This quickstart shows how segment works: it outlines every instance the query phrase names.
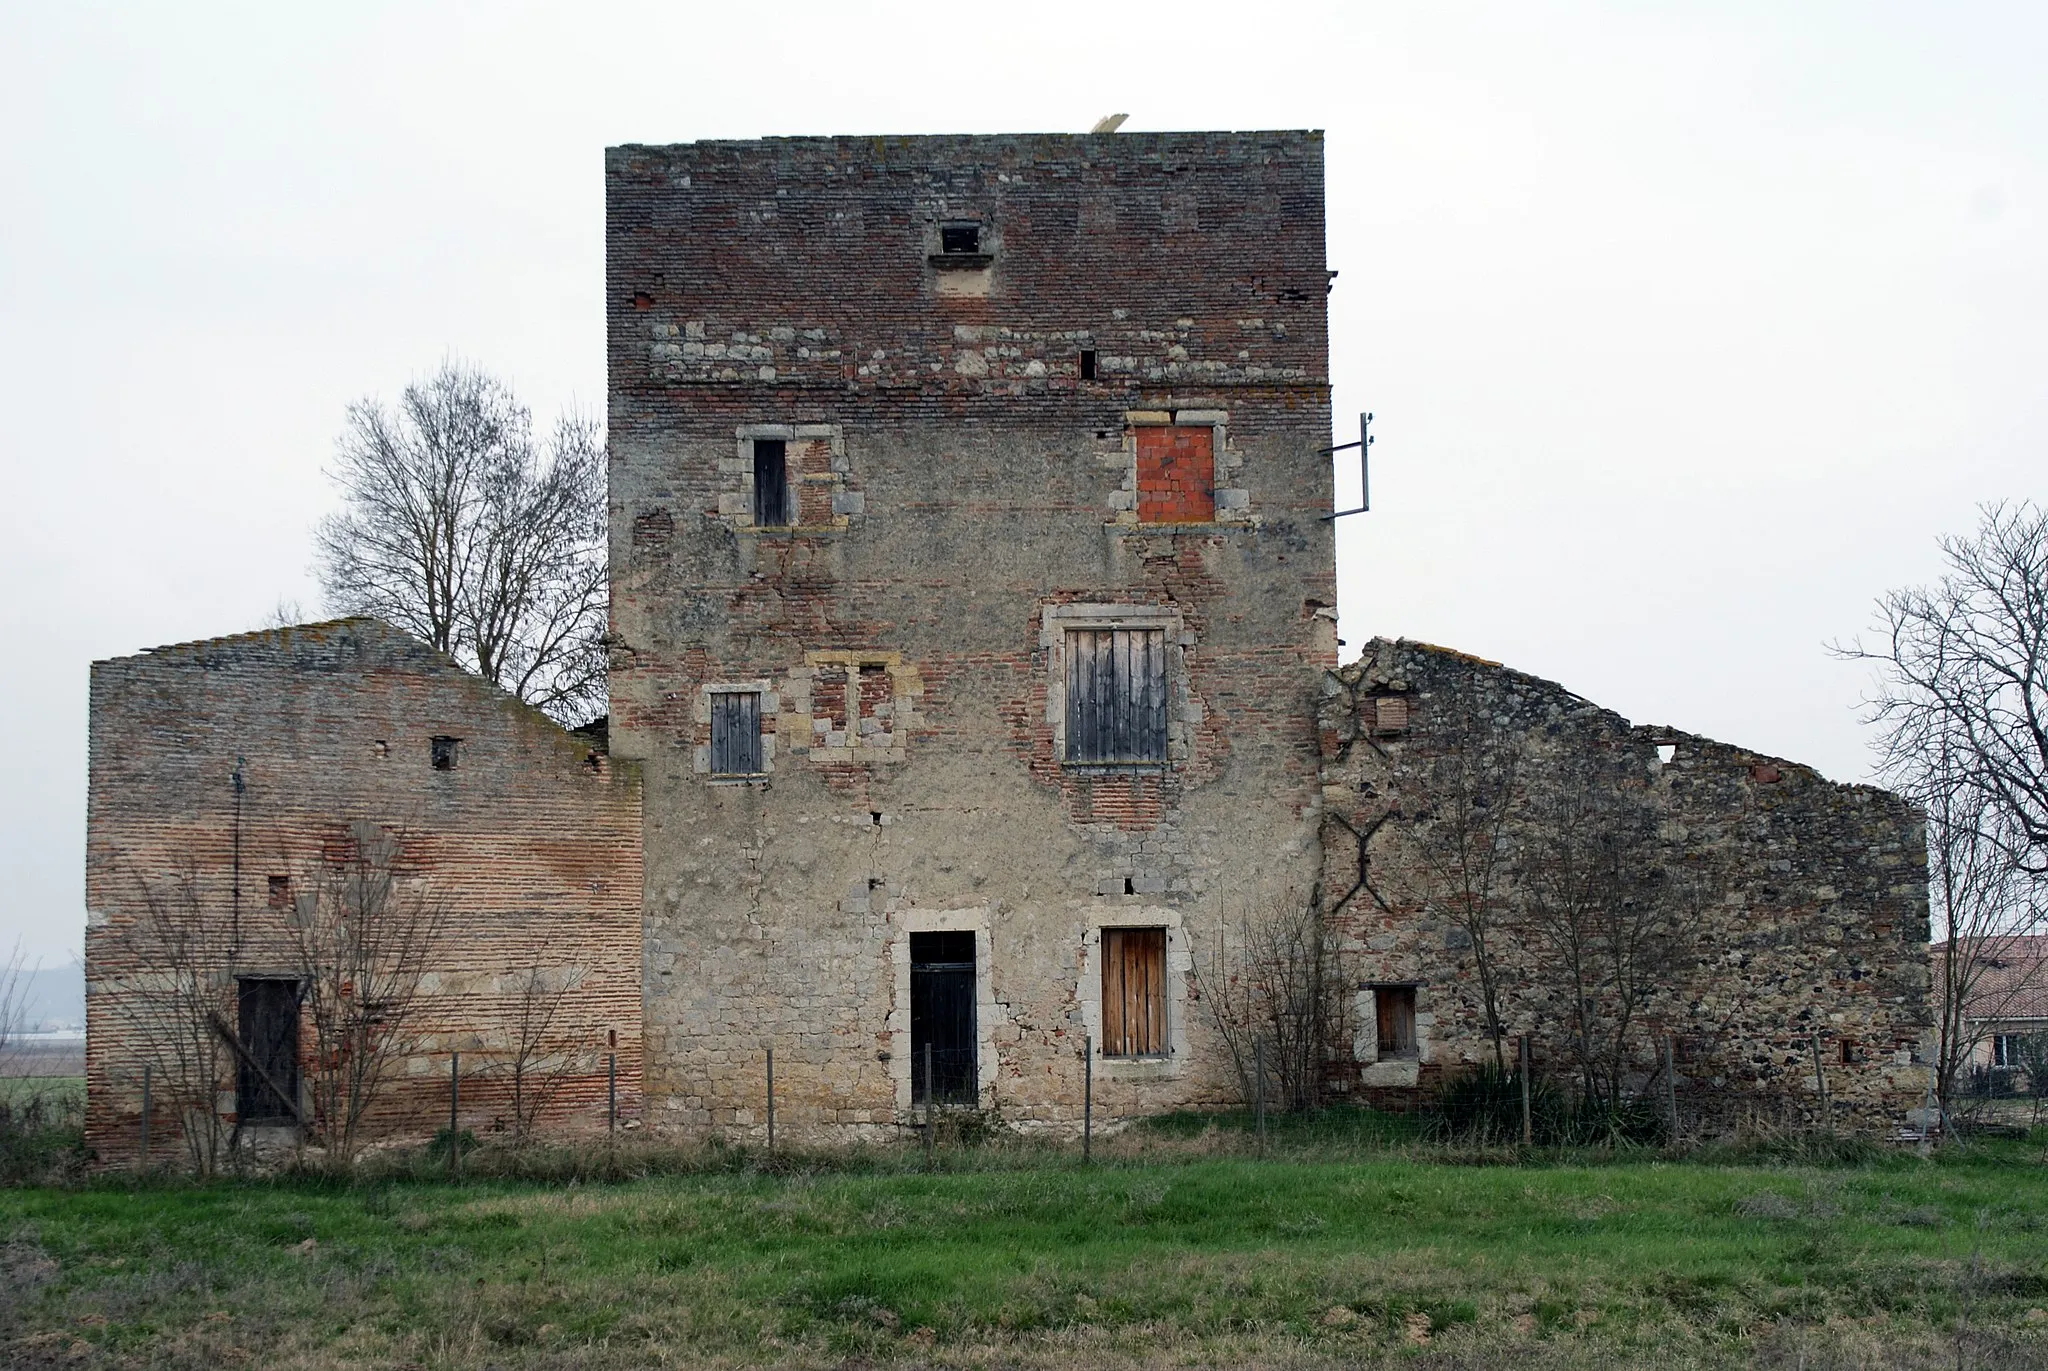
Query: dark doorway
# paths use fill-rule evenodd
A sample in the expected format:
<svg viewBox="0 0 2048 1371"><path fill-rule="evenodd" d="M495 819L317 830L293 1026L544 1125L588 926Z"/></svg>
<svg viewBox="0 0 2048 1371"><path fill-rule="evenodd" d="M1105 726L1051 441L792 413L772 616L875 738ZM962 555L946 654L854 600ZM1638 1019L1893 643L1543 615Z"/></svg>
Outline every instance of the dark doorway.
<svg viewBox="0 0 2048 1371"><path fill-rule="evenodd" d="M925 1057L927 1044L931 1050L931 1091L940 1105L974 1106L978 1099L975 999L975 933L964 932L911 933L912 1104L926 1104Z"/></svg>
<svg viewBox="0 0 2048 1371"><path fill-rule="evenodd" d="M239 981L238 1010L238 1039L243 1052L238 1055L236 1112L240 1123L260 1126L298 1123L300 985L295 979L245 978Z"/></svg>

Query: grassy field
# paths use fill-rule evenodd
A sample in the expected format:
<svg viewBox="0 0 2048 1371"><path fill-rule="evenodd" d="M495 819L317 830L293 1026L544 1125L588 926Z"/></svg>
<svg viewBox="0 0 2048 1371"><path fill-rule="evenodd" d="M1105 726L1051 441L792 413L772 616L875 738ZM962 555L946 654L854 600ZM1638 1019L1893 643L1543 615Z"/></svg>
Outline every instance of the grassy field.
<svg viewBox="0 0 2048 1371"><path fill-rule="evenodd" d="M557 1367L734 1364L1401 1366L2048 1367L2048 1172L2039 1143L1983 1146L1927 1161L1901 1156L1847 1165L1549 1158L1514 1164L1452 1164L1404 1146L1396 1132L1358 1125L1343 1139L1290 1133L1259 1160L1240 1136L1171 1125L1111 1142L1093 1167L1054 1151L1002 1145L942 1153L929 1173L914 1150L779 1160L773 1169L731 1148L667 1158L672 1173L607 1183L481 1180L455 1185L403 1175L344 1187L311 1180L0 1191L0 1365Z"/></svg>

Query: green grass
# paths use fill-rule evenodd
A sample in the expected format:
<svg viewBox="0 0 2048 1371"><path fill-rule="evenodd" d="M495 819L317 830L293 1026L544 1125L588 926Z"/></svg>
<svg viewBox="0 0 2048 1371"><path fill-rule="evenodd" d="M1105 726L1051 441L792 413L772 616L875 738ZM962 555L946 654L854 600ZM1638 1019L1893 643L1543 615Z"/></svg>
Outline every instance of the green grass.
<svg viewBox="0 0 2048 1371"><path fill-rule="evenodd" d="M679 1173L609 1184L389 1179L350 1186L308 1182L118 1185L0 1192L0 1364L66 1359L139 1365L613 1366L901 1361L969 1365L1331 1364L1611 1366L2048 1366L2048 1175L2038 1146L1978 1147L1929 1162L1901 1156L1828 1167L1625 1159L1459 1167L1394 1153L1404 1126L1356 1117L1351 1142L1295 1125L1273 1128L1268 1159L1214 1154L1217 1130L1173 1119L1109 1143L1091 1168L1058 1151L1017 1146L954 1151L926 1174L913 1150L782 1161L768 1172L733 1148L694 1153Z"/></svg>

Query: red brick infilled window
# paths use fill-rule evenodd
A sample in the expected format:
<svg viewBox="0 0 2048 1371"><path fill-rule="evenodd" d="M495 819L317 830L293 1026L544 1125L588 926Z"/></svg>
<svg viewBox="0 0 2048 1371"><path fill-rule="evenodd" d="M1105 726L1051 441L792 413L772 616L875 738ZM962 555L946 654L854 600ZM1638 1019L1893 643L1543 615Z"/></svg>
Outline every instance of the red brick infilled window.
<svg viewBox="0 0 2048 1371"><path fill-rule="evenodd" d="M1214 521L1213 429L1206 426L1147 425L1136 428L1138 515L1140 523L1209 523Z"/></svg>

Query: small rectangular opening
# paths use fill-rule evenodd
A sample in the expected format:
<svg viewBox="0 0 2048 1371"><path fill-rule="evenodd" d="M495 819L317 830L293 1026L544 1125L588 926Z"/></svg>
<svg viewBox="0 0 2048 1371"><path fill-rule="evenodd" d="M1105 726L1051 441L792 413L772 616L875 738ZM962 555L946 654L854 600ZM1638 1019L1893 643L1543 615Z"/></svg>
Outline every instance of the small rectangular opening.
<svg viewBox="0 0 2048 1371"><path fill-rule="evenodd" d="M1839 1039L1839 1057L1841 1065L1856 1065L1862 1061L1862 1055L1855 1040L1850 1038Z"/></svg>
<svg viewBox="0 0 2048 1371"><path fill-rule="evenodd" d="M785 441L777 439L758 439L753 441L753 522L758 527L786 527L790 524Z"/></svg>
<svg viewBox="0 0 2048 1371"><path fill-rule="evenodd" d="M291 877L287 875L273 875L268 877L268 906L274 909L288 909L293 906Z"/></svg>
<svg viewBox="0 0 2048 1371"><path fill-rule="evenodd" d="M1378 1053L1379 1060L1414 1058L1417 1054L1415 1023L1415 987L1410 985L1374 987Z"/></svg>
<svg viewBox="0 0 2048 1371"><path fill-rule="evenodd" d="M760 729L760 694L753 691L718 691L711 695L711 772L718 776L749 776L761 774L763 768Z"/></svg>
<svg viewBox="0 0 2048 1371"><path fill-rule="evenodd" d="M440 771L449 771L455 769L457 762L459 739L451 736L438 735L431 738L431 764L433 769Z"/></svg>
<svg viewBox="0 0 2048 1371"><path fill-rule="evenodd" d="M1079 355L1080 378L1084 380L1095 380L1097 373L1097 355L1094 349L1082 349Z"/></svg>
<svg viewBox="0 0 2048 1371"><path fill-rule="evenodd" d="M942 226L940 231L941 251L947 255L980 253L980 225L975 223L951 223Z"/></svg>

